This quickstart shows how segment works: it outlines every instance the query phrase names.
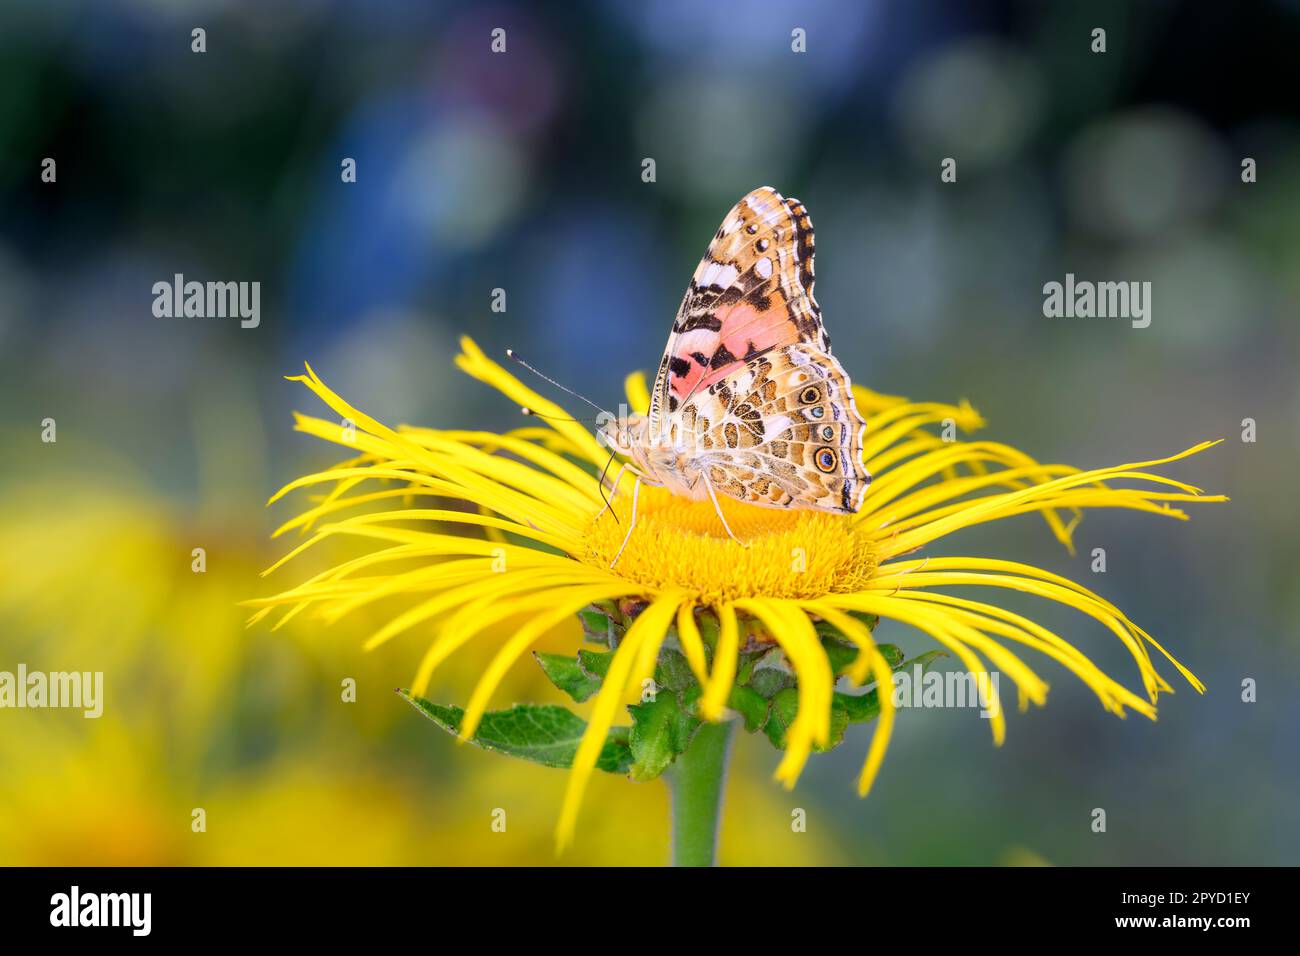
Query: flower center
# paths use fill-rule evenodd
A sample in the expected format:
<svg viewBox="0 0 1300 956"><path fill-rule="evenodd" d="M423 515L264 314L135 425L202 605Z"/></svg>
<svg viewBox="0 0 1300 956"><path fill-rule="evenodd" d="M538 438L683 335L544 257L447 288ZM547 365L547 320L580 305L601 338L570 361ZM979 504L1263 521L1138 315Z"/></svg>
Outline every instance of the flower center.
<svg viewBox="0 0 1300 956"><path fill-rule="evenodd" d="M872 543L856 529L851 516L814 511L761 508L727 499L719 501L728 524L744 546L729 538L711 501L688 501L658 488L642 487L636 523L613 572L655 590L678 587L700 594L703 604L752 596L813 599L830 593L860 591L874 571L878 560ZM595 567L608 568L627 535L630 518L630 495L625 492L616 500L617 521L607 512L588 526L584 538L585 552L575 556Z"/></svg>

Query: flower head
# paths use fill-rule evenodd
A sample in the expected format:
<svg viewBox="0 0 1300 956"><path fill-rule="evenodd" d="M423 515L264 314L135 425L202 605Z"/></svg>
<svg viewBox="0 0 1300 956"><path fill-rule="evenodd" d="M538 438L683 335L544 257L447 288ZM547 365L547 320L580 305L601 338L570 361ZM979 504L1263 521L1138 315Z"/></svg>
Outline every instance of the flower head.
<svg viewBox="0 0 1300 956"><path fill-rule="evenodd" d="M330 469L298 478L271 499L301 488L324 489L312 506L278 529L315 532L266 573L329 537L359 538L370 549L260 603L255 621L279 606L284 620L312 607L330 621L384 598L406 598L408 606L368 639L369 650L417 627L433 632L412 687L421 694L442 661L507 621L522 621L508 639L493 648L459 726L463 738L473 736L502 677L542 636L593 603L626 601L637 610L613 656L573 763L557 835L562 846L572 838L582 794L622 702L653 672L666 639L677 645L702 689L698 712L708 720L724 719L743 653L753 641L775 642L798 681L798 704L776 777L792 787L811 753L830 739L835 672L817 632L824 624L836 629L860 651L846 675L854 684L889 687L892 667L875 642L867 615L911 625L928 635L977 677L992 668L1014 682L1021 708L1045 702L1047 684L1012 648L1029 648L1072 671L1117 716L1131 709L1154 720L1157 696L1172 689L1156 668L1154 657L1164 657L1198 692L1203 685L1146 632L1101 596L1055 573L1006 559L932 555L934 542L962 528L1027 513L1040 514L1067 549L1082 509L1121 508L1184 519L1179 503L1227 500L1149 470L1213 446L1209 441L1165 458L1087 471L1040 463L1008 445L985 441L946 441L930 429L942 424L975 431L984 422L969 404L914 403L855 387L855 398L868 423L862 458L875 480L857 515L763 509L724 499L723 512L742 545L726 534L710 502L688 502L655 488L642 489L635 532L611 570L631 517L627 478L607 509L599 476L609 454L590 433L464 339L457 366L543 416L543 425L499 433L387 427L344 402L309 369L301 381L356 430L298 414L297 430L352 447L358 454ZM957 586L1024 592L1077 609L1106 627L1132 655L1145 693L1139 695L1107 675L1072 644L1029 618L995 604L946 592ZM879 693L879 721L859 779L859 793L868 793L883 758L895 716L891 693ZM639 412L648 404L645 379L635 374L627 379L628 404ZM994 742L1002 743L1006 721L995 695L989 710Z"/></svg>

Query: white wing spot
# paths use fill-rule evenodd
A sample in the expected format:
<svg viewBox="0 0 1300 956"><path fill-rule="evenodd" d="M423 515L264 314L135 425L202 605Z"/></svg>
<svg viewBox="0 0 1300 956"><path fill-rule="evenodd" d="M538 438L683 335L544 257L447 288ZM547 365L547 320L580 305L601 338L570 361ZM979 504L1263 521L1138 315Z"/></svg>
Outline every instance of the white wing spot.
<svg viewBox="0 0 1300 956"><path fill-rule="evenodd" d="M700 288L718 287L724 290L734 284L738 277L738 272L734 266L722 263L710 262L708 266L704 268L696 282Z"/></svg>

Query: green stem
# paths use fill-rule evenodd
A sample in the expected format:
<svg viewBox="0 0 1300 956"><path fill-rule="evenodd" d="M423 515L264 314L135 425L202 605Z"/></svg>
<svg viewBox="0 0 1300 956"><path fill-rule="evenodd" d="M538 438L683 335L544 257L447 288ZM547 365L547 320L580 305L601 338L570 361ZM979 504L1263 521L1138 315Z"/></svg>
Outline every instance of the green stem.
<svg viewBox="0 0 1300 956"><path fill-rule="evenodd" d="M685 752L677 759L668 776L672 798L673 862L675 866L712 866L715 862L717 836L719 828L721 800L734 721L729 720L719 723L704 722Z"/></svg>

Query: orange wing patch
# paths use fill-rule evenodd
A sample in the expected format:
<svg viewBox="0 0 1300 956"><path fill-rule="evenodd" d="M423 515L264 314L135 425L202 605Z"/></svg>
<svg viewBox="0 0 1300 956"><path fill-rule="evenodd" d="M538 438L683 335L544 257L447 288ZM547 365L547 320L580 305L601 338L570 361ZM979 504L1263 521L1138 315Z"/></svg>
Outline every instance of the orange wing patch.
<svg viewBox="0 0 1300 956"><path fill-rule="evenodd" d="M750 360L785 345L806 342L828 353L830 345L813 292L814 278L814 240L811 219L801 202L785 198L768 186L748 193L727 215L699 264L682 301L653 388L650 415L652 432L689 397L730 375Z"/></svg>

